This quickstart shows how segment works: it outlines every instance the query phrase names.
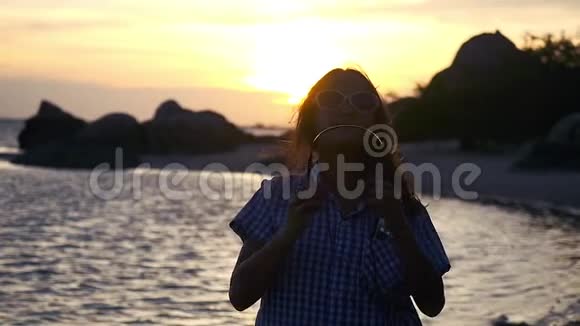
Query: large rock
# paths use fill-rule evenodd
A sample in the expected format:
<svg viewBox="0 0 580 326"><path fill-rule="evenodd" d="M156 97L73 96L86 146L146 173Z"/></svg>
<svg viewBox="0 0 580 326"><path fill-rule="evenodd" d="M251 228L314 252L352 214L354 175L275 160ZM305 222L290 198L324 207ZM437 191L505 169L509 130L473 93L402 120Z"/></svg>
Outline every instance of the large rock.
<svg viewBox="0 0 580 326"><path fill-rule="evenodd" d="M26 151L12 159L13 163L29 165L62 168L68 168L91 169L103 163L109 164L113 168L117 167L124 168L133 167L139 164L139 154L144 148L144 139L141 125L132 117L126 114L116 113L107 115L89 124L77 118L48 102L43 101L37 115L27 121L24 129L19 136L20 146Z"/></svg>
<svg viewBox="0 0 580 326"><path fill-rule="evenodd" d="M467 89L472 89L486 83L498 83L503 84L503 80L511 80L511 74L506 74L506 67L513 68L520 65L528 63L527 55L522 51L518 49L514 43L497 30L495 33L485 33L472 37L461 46L456 55L450 67L441 71L434 76L425 91L427 96L431 95L430 92L440 92L441 90L452 91L463 91Z"/></svg>
<svg viewBox="0 0 580 326"><path fill-rule="evenodd" d="M95 147L120 147L127 151L132 151L138 153L143 152L145 148L143 128L135 118L125 113L112 113L104 116L86 126L77 136L77 141L88 146Z"/></svg>
<svg viewBox="0 0 580 326"><path fill-rule="evenodd" d="M239 145L248 142L270 142L276 140L276 137L255 137L246 133L228 121L220 114L207 110L195 112L181 107L177 102L170 100L161 104L155 113L153 119L141 124L132 116L122 113L114 113L108 114L89 124L44 101L38 114L27 122L27 126L21 136L21 147L26 151L14 159L14 163L64 168L84 168L89 169L104 163L124 168L138 166L141 154L203 154L236 150Z"/></svg>
<svg viewBox="0 0 580 326"><path fill-rule="evenodd" d="M559 89L569 89L573 83L558 77L539 60L528 53L517 48L515 44L498 31L494 33L484 33L471 38L460 47L451 65L435 75L428 84L420 88L416 102L407 101L406 106L395 116L395 125L399 134L399 141L414 141L459 139L463 150L500 150L516 145L543 134L561 117L578 108L572 104L580 98L572 92L564 92Z"/></svg>
<svg viewBox="0 0 580 326"><path fill-rule="evenodd" d="M413 97L405 97L394 100L387 105L388 110L392 116L392 117L396 117L400 112L403 112L407 110L412 110L417 105L418 99Z"/></svg>
<svg viewBox="0 0 580 326"><path fill-rule="evenodd" d="M64 111L59 107L47 101L43 100L36 115L26 120L23 128L18 137L19 147L24 150L29 150L53 143L58 143L73 137L83 128L88 124L85 121L76 117L71 114Z"/></svg>
<svg viewBox="0 0 580 326"><path fill-rule="evenodd" d="M152 120L146 121L143 125L145 131L149 153L157 154L177 153L192 154L198 154L236 150L239 145L252 139L252 137L228 121L220 114L210 111L193 111L182 108L175 100L168 100L159 106Z"/></svg>
<svg viewBox="0 0 580 326"><path fill-rule="evenodd" d="M546 138L546 142L560 144L566 146L568 146L576 152L580 153L580 112L569 115L563 118L557 123L554 126L550 131Z"/></svg>
<svg viewBox="0 0 580 326"><path fill-rule="evenodd" d="M537 169L567 170L580 171L580 113L576 113L563 118L555 124L546 137L534 143L521 159L515 162L514 167L516 169L532 170Z"/></svg>
<svg viewBox="0 0 580 326"><path fill-rule="evenodd" d="M473 37L463 44L458 51L453 61L452 66L471 66L480 69L501 66L505 62L511 60L520 56L520 51L513 42L506 37L501 32L497 31L494 33L484 33Z"/></svg>

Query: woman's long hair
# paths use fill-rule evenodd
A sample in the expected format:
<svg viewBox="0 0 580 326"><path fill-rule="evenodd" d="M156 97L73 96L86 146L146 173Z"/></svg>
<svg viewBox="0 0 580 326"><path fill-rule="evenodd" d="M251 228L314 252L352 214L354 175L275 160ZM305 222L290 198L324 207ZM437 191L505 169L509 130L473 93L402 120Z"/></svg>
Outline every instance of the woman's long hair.
<svg viewBox="0 0 580 326"><path fill-rule="evenodd" d="M319 80L314 85L309 91L306 97L298 108L294 116L297 114L294 131L291 135L286 161L292 171L305 171L309 165L310 154L313 150L312 143L318 132L316 125L316 116L318 108L315 99L316 94L326 86L329 80L339 74L353 74L368 81L369 91L375 93L378 98L382 99L376 88L366 74L358 70L350 68L346 69L337 68L328 72ZM396 147L395 150L388 153L380 160L384 162L384 173L385 177L394 184L396 170L401 165L402 158L400 153ZM413 202L419 203L413 189L411 181L407 174L403 174L401 182L401 193L405 208L415 207L416 206ZM375 111L374 124L385 124L392 127L392 119L385 103L381 100L380 108ZM366 163L378 162L369 157L365 159ZM365 171L369 170L367 165Z"/></svg>

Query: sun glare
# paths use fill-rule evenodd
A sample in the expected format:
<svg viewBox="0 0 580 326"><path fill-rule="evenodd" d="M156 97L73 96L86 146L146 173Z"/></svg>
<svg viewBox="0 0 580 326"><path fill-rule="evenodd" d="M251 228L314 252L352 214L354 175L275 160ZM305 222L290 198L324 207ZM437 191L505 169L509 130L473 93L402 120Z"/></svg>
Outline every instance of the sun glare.
<svg viewBox="0 0 580 326"><path fill-rule="evenodd" d="M345 53L338 42L337 31L330 30L329 26L320 21L310 20L308 21L294 21L290 23L261 25L257 27L256 34L254 59L252 73L244 80L249 86L255 89L280 92L287 95L286 104L298 104L306 94L311 86L325 73L333 68L344 66L346 62Z"/></svg>

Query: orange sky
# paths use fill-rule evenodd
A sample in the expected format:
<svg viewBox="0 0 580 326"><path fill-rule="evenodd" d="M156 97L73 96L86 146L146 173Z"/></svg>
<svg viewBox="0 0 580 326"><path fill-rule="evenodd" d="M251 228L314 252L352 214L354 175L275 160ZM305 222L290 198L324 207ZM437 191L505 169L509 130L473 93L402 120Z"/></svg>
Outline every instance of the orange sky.
<svg viewBox="0 0 580 326"><path fill-rule="evenodd" d="M91 119L112 111L127 111L141 119L149 118L160 101L171 96L192 109L213 108L239 124L267 123L287 126L292 107L321 75L335 66L359 66L367 72L382 92L393 91L409 93L417 82L425 82L437 71L448 65L461 43L474 34L499 29L518 44L526 31L538 33L566 30L574 36L579 28L580 1L572 0L549 1L529 0L524 7L518 0L493 1L485 0L395 0L369 1L303 0L284 3L270 0L224 1L158 0L154 1L118 0L83 1L69 0L4 0L0 7L0 117L25 117L34 113L41 98L48 98L80 116Z"/></svg>

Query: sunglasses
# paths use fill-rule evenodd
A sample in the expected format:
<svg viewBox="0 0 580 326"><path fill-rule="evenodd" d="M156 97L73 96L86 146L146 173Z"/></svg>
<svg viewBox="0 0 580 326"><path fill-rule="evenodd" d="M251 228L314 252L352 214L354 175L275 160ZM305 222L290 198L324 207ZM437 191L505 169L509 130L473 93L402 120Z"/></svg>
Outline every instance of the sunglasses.
<svg viewBox="0 0 580 326"><path fill-rule="evenodd" d="M381 102L380 98L374 93L366 91L356 92L346 95L340 91L330 89L332 90L324 90L317 93L315 99L319 108L333 109L342 105L345 101L357 110L368 112L372 111L379 107Z"/></svg>

